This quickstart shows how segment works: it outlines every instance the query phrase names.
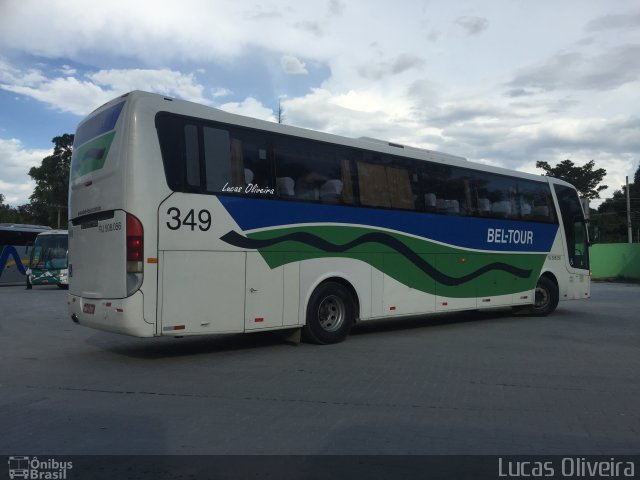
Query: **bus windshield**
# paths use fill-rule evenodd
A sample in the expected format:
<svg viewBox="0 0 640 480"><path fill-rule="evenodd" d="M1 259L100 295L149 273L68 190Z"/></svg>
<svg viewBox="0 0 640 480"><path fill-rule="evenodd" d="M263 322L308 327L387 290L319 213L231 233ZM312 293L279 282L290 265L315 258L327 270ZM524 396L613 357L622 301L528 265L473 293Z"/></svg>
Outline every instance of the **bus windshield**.
<svg viewBox="0 0 640 480"><path fill-rule="evenodd" d="M67 235L59 234L61 235L41 235L37 237L32 252L29 264L30 269L46 270L49 269L60 269L67 268Z"/></svg>

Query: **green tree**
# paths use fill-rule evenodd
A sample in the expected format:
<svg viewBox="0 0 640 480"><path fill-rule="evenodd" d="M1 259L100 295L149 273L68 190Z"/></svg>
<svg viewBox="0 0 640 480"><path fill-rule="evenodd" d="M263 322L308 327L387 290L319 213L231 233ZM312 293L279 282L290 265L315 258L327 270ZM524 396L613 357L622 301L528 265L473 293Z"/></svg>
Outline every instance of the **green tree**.
<svg viewBox="0 0 640 480"><path fill-rule="evenodd" d="M545 170L545 175L555 177L568 182L575 186L581 197L592 199L600 198L599 192L609 187L605 185L600 185L606 174L606 170L602 168L594 170L595 163L593 159L583 166L576 166L571 160L567 159L552 167L546 161L536 161L536 167Z"/></svg>
<svg viewBox="0 0 640 480"><path fill-rule="evenodd" d="M26 223L19 210L8 205L4 204L5 196L0 192L0 223Z"/></svg>
<svg viewBox="0 0 640 480"><path fill-rule="evenodd" d="M592 217L591 221L594 233L595 240L604 243L628 242L627 203L626 185L623 185L621 189L615 191L611 197L601 204L597 211ZM629 184L629 192L631 212L631 221L633 228L634 239L636 238L637 230L640 225L640 165L634 175L633 182Z"/></svg>
<svg viewBox="0 0 640 480"><path fill-rule="evenodd" d="M54 226L65 226L67 222L68 188L69 176L74 134L63 134L52 139L54 146L53 154L45 157L39 167L32 167L28 173L37 184L30 198L29 210L38 222Z"/></svg>

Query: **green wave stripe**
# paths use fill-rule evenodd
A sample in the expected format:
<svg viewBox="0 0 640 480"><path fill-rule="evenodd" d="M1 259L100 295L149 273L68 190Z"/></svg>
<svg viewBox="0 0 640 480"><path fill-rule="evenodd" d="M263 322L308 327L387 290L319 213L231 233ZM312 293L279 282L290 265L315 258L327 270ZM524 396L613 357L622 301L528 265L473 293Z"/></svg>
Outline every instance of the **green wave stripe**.
<svg viewBox="0 0 640 480"><path fill-rule="evenodd" d="M446 246L429 241L396 233L359 227L333 226L305 226L303 227L277 228L248 234L248 238L257 240L276 239L293 233L304 232L317 236L328 242L338 245L343 245L353 241L366 234L375 232L394 237L445 275L456 278L464 277L488 265L501 262L532 272L528 278L521 278L508 272L497 270L488 271L465 283L455 286L443 285L427 274L407 258L388 246L377 242L364 243L342 253L328 252L302 242L286 241L259 249L260 253L270 267L274 268L290 263L309 259L326 258L349 258L359 260L368 264L405 285L423 292L455 298L480 297L512 294L534 288L546 256L545 254L486 253Z"/></svg>

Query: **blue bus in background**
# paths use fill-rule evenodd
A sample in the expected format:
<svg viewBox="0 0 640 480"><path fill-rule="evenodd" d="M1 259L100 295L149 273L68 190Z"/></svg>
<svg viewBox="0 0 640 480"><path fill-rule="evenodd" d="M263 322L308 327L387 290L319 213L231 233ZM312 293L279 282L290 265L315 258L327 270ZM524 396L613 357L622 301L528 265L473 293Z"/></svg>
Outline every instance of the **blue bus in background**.
<svg viewBox="0 0 640 480"><path fill-rule="evenodd" d="M51 230L51 228L46 226L5 223L0 223L0 285L10 285L25 284L27 267L31 248L38 234L42 232Z"/></svg>

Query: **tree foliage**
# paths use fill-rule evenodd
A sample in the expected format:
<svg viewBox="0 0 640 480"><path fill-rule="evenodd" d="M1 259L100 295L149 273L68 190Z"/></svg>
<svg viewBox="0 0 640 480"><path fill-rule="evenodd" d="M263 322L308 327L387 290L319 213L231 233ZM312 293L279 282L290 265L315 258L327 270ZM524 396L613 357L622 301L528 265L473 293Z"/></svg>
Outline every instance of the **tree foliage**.
<svg viewBox="0 0 640 480"><path fill-rule="evenodd" d="M604 243L627 242L628 238L627 207L627 198L626 185L623 185L621 189L614 192L612 197L603 202L599 207L596 213L592 217L592 236L596 242ZM629 189L631 220L634 238L636 238L637 232L640 225L640 165L634 175L633 183L629 183Z"/></svg>
<svg viewBox="0 0 640 480"><path fill-rule="evenodd" d="M37 222L54 226L59 224L64 226L67 222L68 188L69 176L74 134L63 134L52 139L54 146L53 154L45 157L39 167L32 167L28 173L37 184L30 198L29 212Z"/></svg>
<svg viewBox="0 0 640 480"><path fill-rule="evenodd" d="M34 220L28 211L28 206L26 205L15 207L4 204L5 196L0 193L0 223L23 223L27 224L34 223Z"/></svg>
<svg viewBox="0 0 640 480"><path fill-rule="evenodd" d="M583 166L576 166L571 160L567 159L552 167L546 161L536 161L536 167L545 170L545 175L555 177L568 182L575 186L581 197L592 199L600 198L599 192L609 187L606 185L600 185L606 174L606 170L602 168L594 170L595 163L593 159Z"/></svg>

